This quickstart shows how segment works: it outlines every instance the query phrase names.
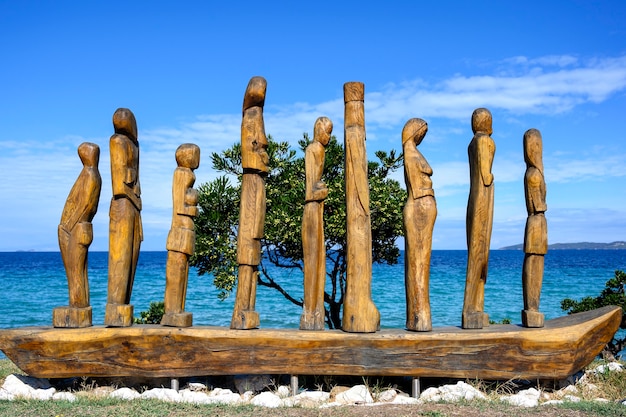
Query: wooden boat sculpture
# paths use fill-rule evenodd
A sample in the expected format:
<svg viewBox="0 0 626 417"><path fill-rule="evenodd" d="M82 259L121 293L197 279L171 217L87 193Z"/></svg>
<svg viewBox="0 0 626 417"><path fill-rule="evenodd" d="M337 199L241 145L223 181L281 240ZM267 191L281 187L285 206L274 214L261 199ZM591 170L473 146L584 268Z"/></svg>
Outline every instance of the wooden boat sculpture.
<svg viewBox="0 0 626 417"><path fill-rule="evenodd" d="M31 327L0 330L0 350L22 370L35 377L110 376L179 377L234 374L351 375L501 379L563 379L589 364L612 338L622 320L622 308L611 306L546 321L538 310L544 256L547 243L545 189L539 132L532 129L523 137L528 168L525 181L528 218L524 246L526 254L523 273L524 301L521 325L505 324L490 325L483 308L493 195L491 166L495 149L491 136L491 114L485 109L477 109L472 120L474 135L469 149L472 181L468 211L468 250L477 259L469 259L462 327L432 328L428 292L430 252L436 209L431 179L432 170L417 148L427 132L426 121L411 118L402 132L408 199L404 211L406 250L407 325L405 329L379 330L380 315L371 298L371 247L362 83L347 83L344 88L346 107L346 178L348 261L347 285L342 330L323 330L324 246L322 208L328 191L322 180L325 147L332 131L331 121L321 117L315 124L315 138L306 153L306 203L303 220L304 266L304 303L299 329L262 329L255 307L256 282L265 212L265 180L268 170L262 111L267 83L260 77L252 78L244 96L242 131L243 180L238 245L239 280L231 327L192 326L192 313L184 311L189 256L193 254L195 238L193 219L197 212L198 194L192 187L201 154L197 145L182 144L176 152L177 167L173 179L173 221L167 241L168 258L166 271L165 312L161 325L132 325L133 306L129 303L141 234L139 173L139 149L135 119L129 109L119 109L114 116L115 133L111 139L111 165L114 190L110 216L111 244L116 250L109 257L109 293L104 326L93 326L86 273L86 252L91 240L91 223L99 197L98 145L82 145L78 150L85 167L69 195L59 228L59 241L70 288L70 305L53 309L53 327Z"/></svg>

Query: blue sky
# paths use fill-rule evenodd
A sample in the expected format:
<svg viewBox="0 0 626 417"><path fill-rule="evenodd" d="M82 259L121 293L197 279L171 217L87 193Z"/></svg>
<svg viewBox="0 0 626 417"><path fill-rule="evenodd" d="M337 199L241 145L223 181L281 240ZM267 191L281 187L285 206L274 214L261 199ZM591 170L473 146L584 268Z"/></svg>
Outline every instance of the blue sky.
<svg viewBox="0 0 626 417"><path fill-rule="evenodd" d="M56 232L64 202L82 166L75 151L82 141L96 142L101 148L100 172L104 180L99 210L94 221L94 250L108 250L108 210L111 193L108 143L112 130L111 116L117 107L129 107L136 115L139 131L144 232L143 250L163 250L171 219L171 178L175 165L174 152L180 143L193 142L201 147L202 157L196 184L214 179L208 156L238 141L243 93L250 77L261 74L268 82L265 112L266 134L295 144L304 132L311 132L317 116L330 116L338 139L343 140L342 84L349 81L364 81L368 155L373 159L375 150L401 150L401 130L408 118L423 117L430 129L420 149L432 166L438 213L433 239L433 249L465 249L465 212L469 188L467 146L471 138L470 116L474 108L487 107L492 111L496 148L494 167L496 190L492 248L521 243L526 216L523 187L522 133L533 127L542 131L547 188L549 241L561 242L626 240L626 2L618 1L369 2L203 2L132 1L128 2L0 1L0 49L4 53L0 70L0 250L58 250ZM401 170L395 176L404 185Z"/></svg>

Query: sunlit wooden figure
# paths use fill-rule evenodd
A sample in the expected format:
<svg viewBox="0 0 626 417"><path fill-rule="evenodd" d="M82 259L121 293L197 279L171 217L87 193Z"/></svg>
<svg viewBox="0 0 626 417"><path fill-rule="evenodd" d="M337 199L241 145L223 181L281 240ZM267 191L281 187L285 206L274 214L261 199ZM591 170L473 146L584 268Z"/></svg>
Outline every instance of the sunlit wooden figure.
<svg viewBox="0 0 626 417"><path fill-rule="evenodd" d="M489 325L489 316L484 311L484 287L487 279L489 252L494 210L494 177L491 171L495 153L495 143L491 137L492 131L492 117L490 111L484 108L479 108L472 113L472 128L474 135L469 145L468 150L470 173L470 192L468 202L466 224L468 255L465 294L462 316L462 327L468 329L478 329Z"/></svg>
<svg viewBox="0 0 626 417"><path fill-rule="evenodd" d="M166 267L166 287L164 301L164 315L161 322L162 325L178 327L190 327L192 323L192 313L184 311L189 269L189 258L195 251L195 230L193 218L198 214L198 192L193 187L195 180L194 170L198 168L200 161L200 149L197 145L188 143L179 146L175 154L178 167L174 171L172 186L173 212L171 228L167 238L166 247L168 251Z"/></svg>
<svg viewBox="0 0 626 417"><path fill-rule="evenodd" d="M93 239L92 221L97 211L101 190L101 177L98 169L100 149L96 144L86 142L79 145L78 152L83 167L66 200L58 230L59 245L69 287L69 306L58 307L53 310L53 326L73 328L88 327L92 325L92 308L90 304L90 299L88 279L88 249Z"/></svg>
<svg viewBox="0 0 626 417"><path fill-rule="evenodd" d="M328 189L322 179L325 156L325 148L329 142L333 126L331 120L325 117L321 117L316 120L314 128L314 141L307 146L305 154L305 202L302 223L302 238L304 266L304 294L303 311L300 321L300 330L323 330L325 317L324 298L324 291L326 271L326 251L323 220L324 202L328 194Z"/></svg>
<svg viewBox="0 0 626 417"><path fill-rule="evenodd" d="M237 245L238 280L235 304L230 328L237 329L251 329L259 327L260 323L259 314L255 310L256 290L258 275L258 266L261 260L261 240L263 236L266 206L265 178L269 172L267 148L268 144L264 129L263 110L267 84L265 79L261 77L253 77L249 82L244 96L241 132L241 145L243 174L242 178L240 210Z"/></svg>
<svg viewBox="0 0 626 417"><path fill-rule="evenodd" d="M372 267L372 245L369 190L367 158L365 143L364 84L360 82L347 82L344 86L345 117L344 115L346 215L346 225L347 229L346 240L347 251L346 256L346 290L343 309L342 330L349 332L374 332L380 329L380 314L371 297Z"/></svg>
<svg viewBox="0 0 626 417"><path fill-rule="evenodd" d="M548 250L547 227L547 222L544 214L547 209L546 198L546 186L543 172L542 151L542 138L540 132L536 129L530 129L525 132L523 139L524 149L524 157L527 167L524 179L525 196L528 215L525 231L524 244L525 255L522 273L524 308L522 312L522 322L525 327L544 327L544 314L539 312L539 305L544 268L544 257Z"/></svg>
<svg viewBox="0 0 626 417"><path fill-rule="evenodd" d="M109 237L108 292L104 324L113 327L127 327L133 324L133 307L130 303L133 284L141 243L143 239L142 223L140 214L142 207L139 177L139 147L135 117L129 109L121 108L114 113L113 120L115 133L110 139L111 176L113 193L110 209Z"/></svg>
<svg viewBox="0 0 626 417"><path fill-rule="evenodd" d="M432 169L417 147L422 141L428 130L428 125L424 120L415 118L409 120L405 125L402 132L402 140L404 160L404 173L408 197L403 212L405 244L405 278L406 300L406 329L414 331L430 331L432 327L429 293L429 281L432 240L432 235L437 213L436 203L432 186Z"/></svg>

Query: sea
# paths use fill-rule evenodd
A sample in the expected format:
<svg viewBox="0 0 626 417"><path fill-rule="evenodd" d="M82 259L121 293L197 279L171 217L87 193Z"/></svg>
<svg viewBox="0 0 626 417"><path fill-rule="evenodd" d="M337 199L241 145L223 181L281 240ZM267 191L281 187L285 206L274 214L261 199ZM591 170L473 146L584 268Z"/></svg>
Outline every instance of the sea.
<svg viewBox="0 0 626 417"><path fill-rule="evenodd" d="M68 304L68 288L60 252L0 252L0 280L3 300L0 304L0 328L12 328L26 326L52 326L52 308ZM539 310L549 319L565 315L560 306L563 299L598 295L617 269L626 270L626 250L551 250L545 257L545 269ZM433 250L431 260L430 295L433 326L460 326L464 293L467 252L463 250ZM520 324L523 305L521 275L524 252L517 250L491 250L488 277L485 289L485 310L495 322L507 319ZM397 265L373 265L372 297L380 312L382 328L405 328L404 256L402 252ZM234 303L235 292L221 302L210 275L200 275L191 267L189 277L185 310L193 313L193 325L229 326ZM147 310L151 301L163 301L165 288L165 271L167 252L140 252L131 300L137 317L142 310ZM275 289L259 286L257 292L256 309L260 315L262 328L298 328L301 309L287 300ZM89 252L88 271L94 325L103 324L107 292L107 272L108 254L104 252ZM297 300L303 298L303 275L299 270L270 267L269 271L274 279Z"/></svg>

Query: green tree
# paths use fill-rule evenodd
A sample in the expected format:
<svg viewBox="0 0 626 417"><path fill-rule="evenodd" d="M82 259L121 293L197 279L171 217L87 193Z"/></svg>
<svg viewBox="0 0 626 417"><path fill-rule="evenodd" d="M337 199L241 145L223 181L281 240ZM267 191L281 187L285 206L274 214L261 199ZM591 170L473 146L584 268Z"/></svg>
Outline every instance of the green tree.
<svg viewBox="0 0 626 417"><path fill-rule="evenodd" d="M236 260L236 237L238 221L241 178L241 151L239 143L224 151L211 154L212 166L221 176L198 187L200 212L196 219L196 252L190 261L200 274L212 274L222 299L228 296L233 289L236 281L238 266ZM266 180L267 206L264 235L262 242L263 259L259 267L258 285L274 288L292 303L302 307L302 300L290 295L271 274L268 265L303 270L301 231L305 184L304 159L285 142L275 142L269 137L268 151L270 172ZM344 148L333 136L327 146L323 180L330 191L324 207L325 234L327 258L327 277L331 290L325 293L326 323L331 328L339 328L341 324L340 310L343 303L345 289L346 259L346 238L344 184ZM389 173L401 167L401 157L396 156L395 151L385 152L376 152L378 162L368 162L368 169L370 189L373 254L373 262L396 264L400 253L395 241L403 234L402 210L406 195L399 183L389 177ZM299 142L300 150L304 151L310 140L306 134Z"/></svg>
<svg viewBox="0 0 626 417"><path fill-rule="evenodd" d="M607 281L604 288L599 295L595 297L587 296L578 301L568 298L561 301L561 309L569 314L587 311L606 306L613 305L621 307L623 313L620 325L620 329L626 329L626 294L625 290L626 280L626 272L616 269L614 277ZM605 354L609 353L614 356L618 354L626 345L626 336L620 338L616 335L605 349Z"/></svg>

